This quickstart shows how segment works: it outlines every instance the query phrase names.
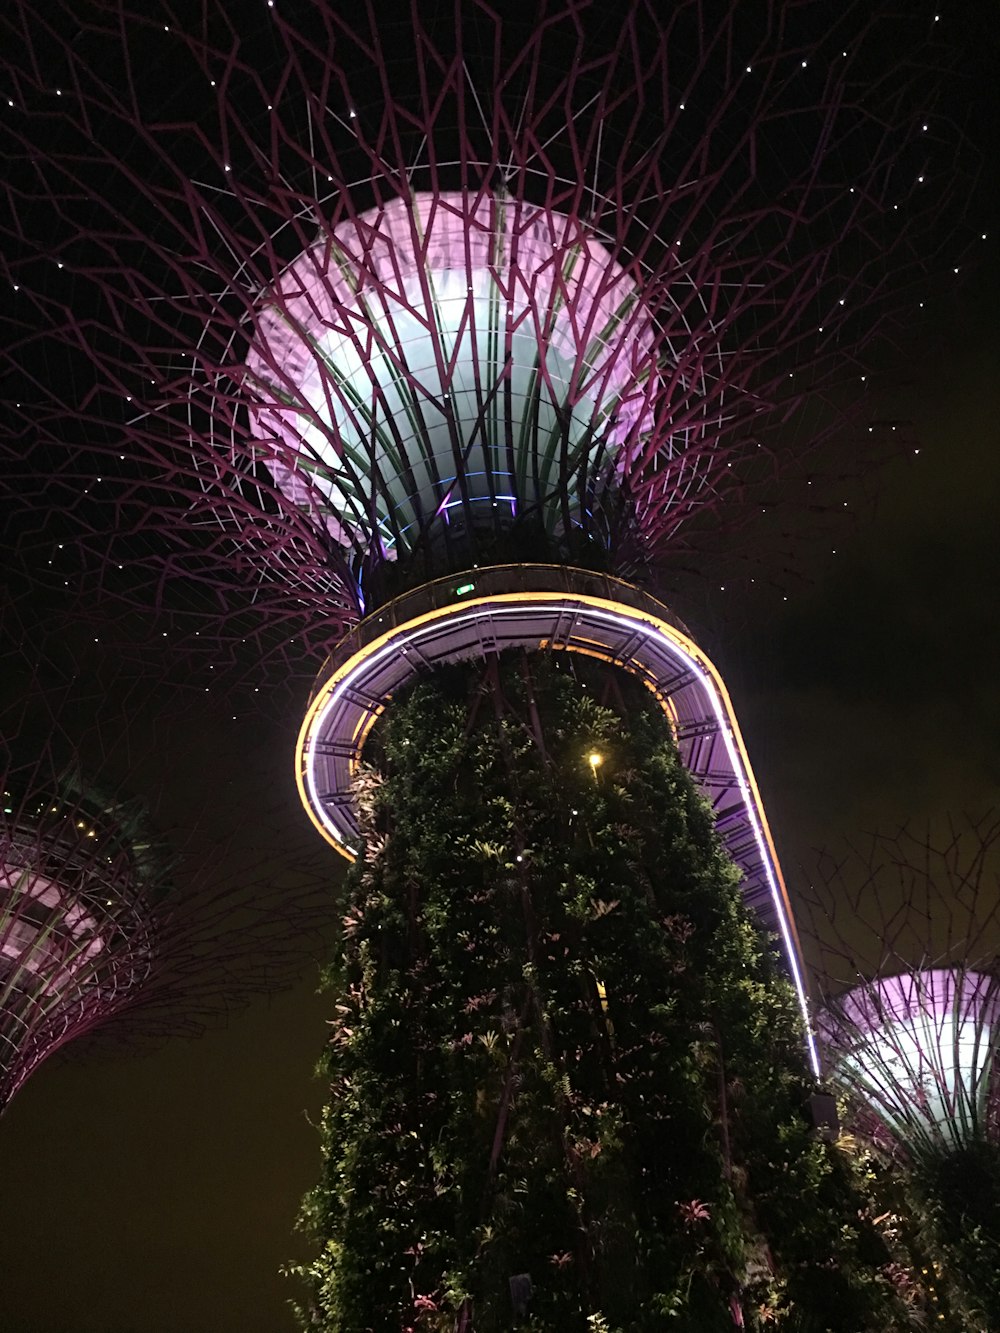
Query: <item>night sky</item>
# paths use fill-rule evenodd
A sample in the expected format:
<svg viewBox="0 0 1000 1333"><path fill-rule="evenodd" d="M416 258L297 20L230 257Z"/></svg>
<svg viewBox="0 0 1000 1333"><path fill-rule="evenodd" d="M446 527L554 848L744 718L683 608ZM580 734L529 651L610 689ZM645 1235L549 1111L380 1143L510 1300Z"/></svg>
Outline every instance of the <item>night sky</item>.
<svg viewBox="0 0 1000 1333"><path fill-rule="evenodd" d="M882 416L914 421L921 453L886 467L870 502L853 509L830 542L826 529L799 553L801 575L730 610L721 589L696 628L731 689L792 893L812 849L867 830L1000 804L1000 337L997 271L990 237L979 269L929 284L925 316L885 355L876 390ZM294 1326L287 1305L296 1287L276 1270L303 1250L290 1234L299 1199L318 1174L317 1118L324 1091L310 1073L322 1047L329 1000L317 996L317 965L306 961L296 988L260 998L199 1039L114 1058L55 1059L35 1074L0 1121L0 1333L280 1333ZM291 750L308 691L306 666L301 681L275 691L257 721L226 697L157 694L128 721L129 749L148 788L157 791L156 821L166 830L203 823L200 857L210 865L215 827L219 846L258 809L268 813L246 836L275 857L303 855L312 834L294 799ZM343 866L329 851L331 898ZM982 231L991 232L986 201Z"/></svg>

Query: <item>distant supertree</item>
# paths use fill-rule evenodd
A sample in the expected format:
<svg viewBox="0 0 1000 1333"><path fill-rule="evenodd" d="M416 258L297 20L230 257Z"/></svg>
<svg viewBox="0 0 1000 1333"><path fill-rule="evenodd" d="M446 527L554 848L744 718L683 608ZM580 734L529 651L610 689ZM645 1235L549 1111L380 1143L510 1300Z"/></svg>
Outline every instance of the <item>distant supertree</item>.
<svg viewBox="0 0 1000 1333"><path fill-rule="evenodd" d="M44 629L7 603L0 607L0 638L9 648L0 661L0 1112L42 1062L72 1042L76 1048L144 1044L176 1034L195 1035L217 1017L256 994L289 984L319 951L320 926L328 914L325 871L316 857L281 856L272 845L257 865L241 830L233 837L216 828L159 833L147 807L135 793L137 783L103 770L103 786L88 781L129 725L128 681L102 681L94 694L79 669L64 678L46 653ZM133 737L128 740L129 767L144 760ZM211 838L212 856L197 852L198 835ZM15 649L19 640L31 648L30 660ZM256 817L266 824L267 810L257 809Z"/></svg>
<svg viewBox="0 0 1000 1333"><path fill-rule="evenodd" d="M39 1065L69 1043L90 1037L90 1044L136 1046L178 1035L196 1035L215 1019L254 996L289 984L319 950L319 927L327 911L319 867L295 865L284 870L228 872L224 868L196 869L164 839L154 839L140 801L109 796L83 784L76 773L54 773L45 759L28 769L17 765L0 774L3 805L0 814L0 1113Z"/></svg>
<svg viewBox="0 0 1000 1333"><path fill-rule="evenodd" d="M132 590L143 562L201 597L208 617L242 610L236 633L293 657L336 644L299 738L297 780L312 822L356 864L347 889L341 995L331 1048L326 1180L309 1206L324 1249L312 1272L316 1322L330 1329L411 1326L490 1330L528 1313L561 1328L709 1328L813 1320L856 1333L891 1317L871 1235L853 1225L849 1185L801 1112L809 1085L793 996L755 935L753 922L777 929L799 1006L804 1003L795 929L756 784L722 680L672 612L635 585L699 558L766 476L796 466L851 415L863 386L862 351L929 259L951 186L923 187L943 120L927 111L935 17L816 5L594 4L552 0L510 22L481 0L395 15L325 1L269 5L256 27L216 2L189 11L16 5L5 29L12 116L4 123L16 326L8 354L23 388L5 477L25 513L15 532L28 553L41 530L65 583L73 580L53 534L72 531L75 555L108 557L108 583ZM40 475L58 521L39 520Z"/></svg>
<svg viewBox="0 0 1000 1333"><path fill-rule="evenodd" d="M169 891L163 872L153 869L149 841L131 812L110 807L68 784L15 771L4 775L2 822L0 826L0 1109L6 1104L40 1062L78 1036L143 1000L145 987L156 980L158 958L167 943L162 936L162 899Z"/></svg>
<svg viewBox="0 0 1000 1333"><path fill-rule="evenodd" d="M939 1255L940 1285L957 1276L976 1327L997 1328L1000 1305L1000 1025L1000 866L996 855L1000 826L995 817L933 837L905 830L893 837L878 837L844 857L825 861L808 902L807 942L816 959L814 985L819 1011L818 1028L827 1076L844 1097L849 1128L874 1150L888 1182L900 1174L915 1192L927 1242Z"/></svg>

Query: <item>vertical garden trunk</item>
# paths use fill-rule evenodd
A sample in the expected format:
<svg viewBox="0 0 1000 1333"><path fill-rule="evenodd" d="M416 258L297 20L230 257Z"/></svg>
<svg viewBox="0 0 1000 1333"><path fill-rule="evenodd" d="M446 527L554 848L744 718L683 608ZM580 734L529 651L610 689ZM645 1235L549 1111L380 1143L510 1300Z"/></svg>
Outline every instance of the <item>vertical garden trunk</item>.
<svg viewBox="0 0 1000 1333"><path fill-rule="evenodd" d="M809 1090L795 999L741 902L737 872L721 850L710 811L679 762L667 718L652 695L624 672L577 656L516 653L440 672L390 705L367 752L377 761L357 782L366 851L347 879L343 959L332 977L338 993L325 1066L331 1098L324 1120L325 1178L306 1203L306 1218L323 1248L310 1270L310 1325L335 1333L432 1328L487 1333L518 1326L561 1333L668 1329L676 1333L767 1327L844 1331L906 1326L881 1267L888 1257L865 1222L839 1154L815 1137L804 1113Z"/></svg>

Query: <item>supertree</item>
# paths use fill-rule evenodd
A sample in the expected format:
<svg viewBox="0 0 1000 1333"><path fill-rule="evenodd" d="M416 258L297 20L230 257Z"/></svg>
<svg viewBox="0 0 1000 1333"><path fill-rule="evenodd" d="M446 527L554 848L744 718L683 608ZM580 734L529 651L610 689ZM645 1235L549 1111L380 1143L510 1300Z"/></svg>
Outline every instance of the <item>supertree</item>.
<svg viewBox="0 0 1000 1333"><path fill-rule="evenodd" d="M808 943L814 959L821 1042L828 1079L844 1098L848 1127L873 1154L884 1190L904 1181L918 1237L933 1257L939 1288L958 1303L961 1318L974 1320L976 1327L995 1329L1000 1301L1000 1074L997 1063L1000 980L995 969L1000 939L997 852L1000 829L995 816L933 835L905 829L893 836L874 837L841 856L824 858L807 897Z"/></svg>
<svg viewBox="0 0 1000 1333"><path fill-rule="evenodd" d="M750 18L745 7L551 4L516 22L479 3L433 14L416 4L399 24L322 4L272 7L252 32L215 4L192 16L98 5L85 16L14 10L8 149L16 331L9 354L24 388L7 476L16 491L44 472L47 498L69 495L75 552L110 559L109 582L132 588L143 563L200 585L207 616L237 608L239 630L292 656L337 641L299 736L298 783L313 823L351 860L330 1069L326 1179L309 1208L324 1250L313 1271L317 1324L496 1328L518 1313L567 1327L714 1327L804 1318L856 1331L888 1317L875 1239L842 1217L852 1195L838 1165L801 1114L809 1083L795 1011L804 1001L795 929L756 784L722 680L674 614L637 586L704 550L765 475L832 436L860 390L862 351L932 241L949 189L922 190L935 121L912 18L783 4ZM760 923L779 932L790 988L753 929Z"/></svg>
<svg viewBox="0 0 1000 1333"><path fill-rule="evenodd" d="M11 649L0 659L0 976L0 1112L43 1061L66 1047L143 1046L175 1034L196 1035L215 1019L256 994L285 986L319 950L319 926L328 913L325 872L315 857L293 859L287 865L240 863L218 830L209 832L214 854L207 862L196 857L197 830L159 834L147 806L135 793L135 785L102 770L98 758L128 723L128 709L118 712L87 694L81 674L62 681L53 663L40 658L41 634L5 606L0 626L12 643L28 631L32 661ZM80 722L80 712L91 713L89 729ZM132 763L142 760L131 743ZM124 686L112 688L120 702Z"/></svg>

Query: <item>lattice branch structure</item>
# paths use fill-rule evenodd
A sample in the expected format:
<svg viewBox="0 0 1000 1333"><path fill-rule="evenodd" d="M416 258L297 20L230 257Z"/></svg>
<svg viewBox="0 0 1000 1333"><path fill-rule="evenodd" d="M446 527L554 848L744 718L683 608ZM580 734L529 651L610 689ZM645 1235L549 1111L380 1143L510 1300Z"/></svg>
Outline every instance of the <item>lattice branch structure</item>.
<svg viewBox="0 0 1000 1333"><path fill-rule="evenodd" d="M94 680L63 653L55 654L36 615L7 601L0 608L0 639L12 647L0 660L0 1083L0 1112L42 1062L70 1045L76 1053L104 1047L132 1049L178 1034L193 1036L254 995L291 984L323 952L322 935L329 917L329 875L321 857L267 839L262 851L242 826L227 829L211 807L195 826L160 833L136 790L156 802L155 779L132 776L151 764L130 724L141 705L133 696L131 673ZM169 771L181 760L155 729L147 744ZM255 826L272 830L278 823L266 802L254 808ZM86 774L104 775L93 785Z"/></svg>
<svg viewBox="0 0 1000 1333"><path fill-rule="evenodd" d="M1000 865L997 861L1000 825L995 815L974 824L956 826L938 837L904 829L894 837L877 837L841 858L825 858L809 892L795 896L807 953L814 958L813 979L820 1047L830 1081L848 1096L857 1130L885 1149L897 1148L918 1159L960 1150L978 1142L1000 1143L1000 1071L997 1066L1000 1012Z"/></svg>
<svg viewBox="0 0 1000 1333"><path fill-rule="evenodd" d="M622 576L686 558L737 517L762 473L802 461L861 401L861 354L916 272L933 261L934 222L959 205L944 182L922 189L927 162L949 150L916 111L932 94L913 34L937 35L931 18L895 20L868 7L775 6L763 15L686 0L669 11L639 0L620 11L551 0L527 20L510 20L482 0L431 16L425 5L389 21L376 5L274 5L248 27L208 0L192 12L163 7L14 5L5 20L7 264L13 304L8 356L20 385L7 483L32 512L18 532L26 546L51 541L50 512L71 509L68 531L108 559L108 582L128 588L144 555L205 585L205 600L254 605L288 636L325 646L398 583L510 554L511 533L560 560L588 553ZM39 475L46 477L45 505L33 509Z"/></svg>

